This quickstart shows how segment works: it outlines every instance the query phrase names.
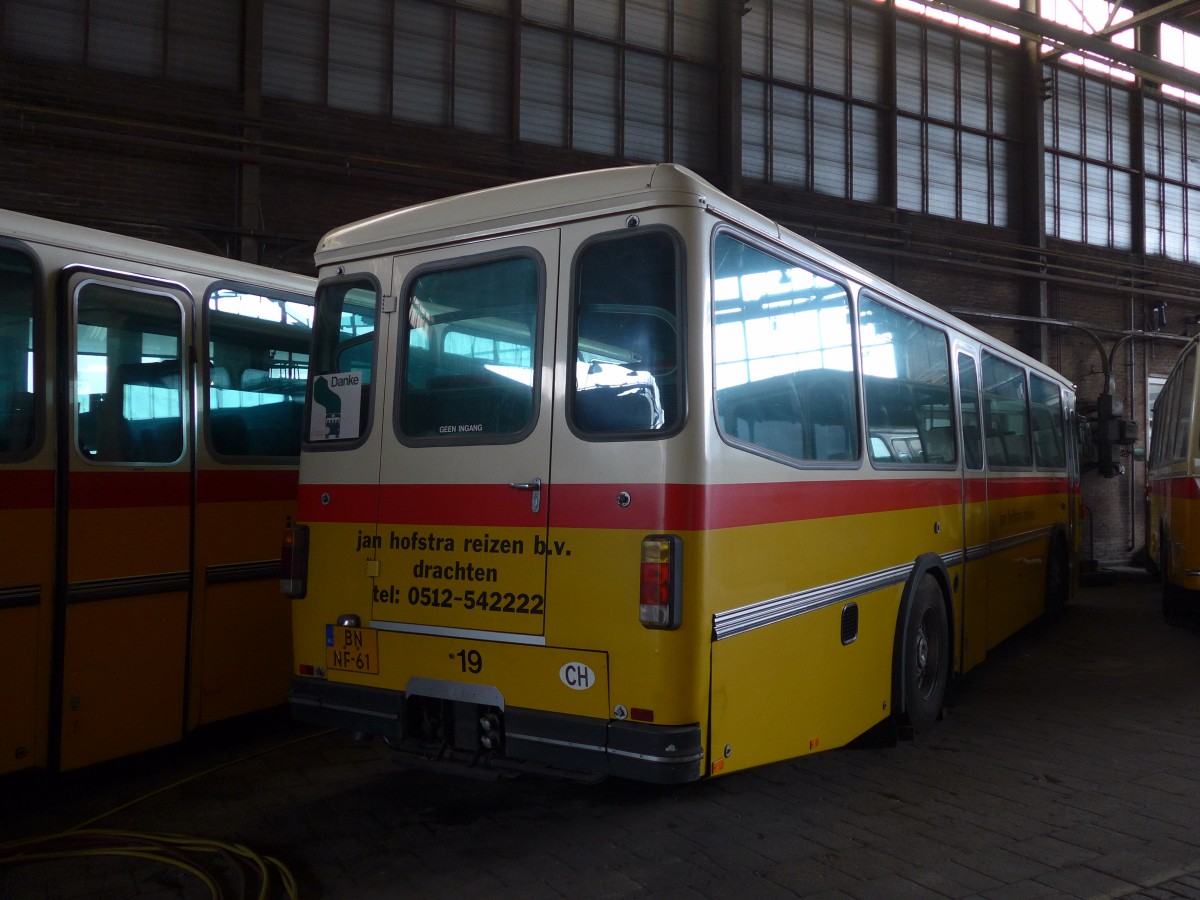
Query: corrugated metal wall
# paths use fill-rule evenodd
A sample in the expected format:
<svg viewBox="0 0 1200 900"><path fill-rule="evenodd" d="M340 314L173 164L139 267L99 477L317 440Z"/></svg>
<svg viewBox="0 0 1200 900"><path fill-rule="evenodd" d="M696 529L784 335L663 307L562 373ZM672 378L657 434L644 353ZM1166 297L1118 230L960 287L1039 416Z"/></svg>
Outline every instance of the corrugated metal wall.
<svg viewBox="0 0 1200 900"><path fill-rule="evenodd" d="M1174 332L1200 313L1196 264L1200 257L1200 111L1156 89L1056 60L1034 64L1028 47L899 8L897 0L352 0L0 0L0 147L0 205L307 271L314 241L328 228L385 209L500 182L628 161L672 160L689 166L752 204L943 306L1078 320L1111 337L1149 324L1153 306L1168 302ZM1050 361L1080 383L1083 396L1097 392L1099 364L1088 338L991 321L986 327ZM1088 497L1105 523L1097 556L1131 553L1140 541L1139 466L1131 464L1127 481L1096 484ZM1130 412L1144 419L1146 378L1168 370L1177 345L1130 341L1117 361L1118 388Z"/></svg>

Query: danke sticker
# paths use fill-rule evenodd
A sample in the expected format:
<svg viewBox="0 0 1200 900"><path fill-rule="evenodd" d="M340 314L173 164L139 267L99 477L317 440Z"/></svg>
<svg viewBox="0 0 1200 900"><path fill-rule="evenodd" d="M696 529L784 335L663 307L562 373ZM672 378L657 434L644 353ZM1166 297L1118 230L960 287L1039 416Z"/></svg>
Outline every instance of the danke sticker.
<svg viewBox="0 0 1200 900"><path fill-rule="evenodd" d="M312 390L312 404L309 439L313 441L357 439L361 427L359 422L363 380L361 371L314 376Z"/></svg>

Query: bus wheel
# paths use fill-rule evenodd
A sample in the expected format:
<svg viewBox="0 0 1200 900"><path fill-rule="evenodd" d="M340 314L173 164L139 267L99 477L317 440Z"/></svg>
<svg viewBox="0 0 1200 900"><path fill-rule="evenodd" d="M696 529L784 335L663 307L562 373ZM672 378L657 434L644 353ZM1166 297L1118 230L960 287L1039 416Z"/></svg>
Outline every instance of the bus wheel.
<svg viewBox="0 0 1200 900"><path fill-rule="evenodd" d="M949 676L950 658L947 614L940 587L933 576L923 575L913 597L905 620L903 646L902 671L905 704L903 718L912 731L918 733L929 729L939 718Z"/></svg>

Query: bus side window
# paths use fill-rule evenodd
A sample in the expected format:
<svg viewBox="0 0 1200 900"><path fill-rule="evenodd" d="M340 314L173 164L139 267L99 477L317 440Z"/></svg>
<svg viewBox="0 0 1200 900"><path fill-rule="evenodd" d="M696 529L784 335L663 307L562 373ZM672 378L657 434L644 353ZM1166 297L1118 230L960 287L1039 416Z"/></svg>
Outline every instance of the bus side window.
<svg viewBox="0 0 1200 900"><path fill-rule="evenodd" d="M805 440L807 429L794 384L784 378L762 380L758 383L730 387L718 392L717 407L722 429L728 436L779 454L798 459L811 459L812 455Z"/></svg>
<svg viewBox="0 0 1200 900"><path fill-rule="evenodd" d="M722 232L714 241L713 336L718 424L725 438L798 461L853 462L860 458L857 404L854 392L854 359L848 294L842 285L790 260L785 260Z"/></svg>
<svg viewBox="0 0 1200 900"><path fill-rule="evenodd" d="M1034 454L1037 467L1063 469L1066 463L1065 431L1061 395L1057 385L1035 373L1031 373L1030 398Z"/></svg>
<svg viewBox="0 0 1200 900"><path fill-rule="evenodd" d="M124 419L121 461L172 462L181 457L183 450L182 422L177 412L182 394L182 379L178 359L166 359L158 362L124 363L117 366L117 379L123 400L122 415Z"/></svg>
<svg viewBox="0 0 1200 900"><path fill-rule="evenodd" d="M222 287L210 293L206 313L210 362L208 385L208 416L206 425L211 449L218 455L240 457L293 457L299 454L304 397L314 304L307 298L261 296L251 290Z"/></svg>
<svg viewBox="0 0 1200 900"><path fill-rule="evenodd" d="M803 399L802 408L812 442L805 457L822 461L847 461L857 458L857 433L852 373L824 372L817 378L806 378L807 373L798 373L793 376L799 387L798 392Z"/></svg>
<svg viewBox="0 0 1200 900"><path fill-rule="evenodd" d="M35 316L34 264L27 255L14 249L0 248L0 458L15 459L23 457L33 448L36 432L36 417L39 406L35 401L35 384L34 366L35 352L40 356L40 348L35 350L34 335L39 333Z"/></svg>
<svg viewBox="0 0 1200 900"><path fill-rule="evenodd" d="M881 438L880 443L871 442L872 460L877 463L899 462L911 465L951 465L957 462L950 391L949 344L944 332L880 302L865 293L861 296L859 311L868 435ZM890 446L891 452L884 456L874 454L881 443Z"/></svg>
<svg viewBox="0 0 1200 900"><path fill-rule="evenodd" d="M1181 370L1178 362L1168 379L1156 405L1155 430L1153 436L1155 465L1164 466L1171 462L1179 414L1178 409L1178 376Z"/></svg>
<svg viewBox="0 0 1200 900"><path fill-rule="evenodd" d="M966 468L970 470L979 470L983 469L982 430L979 412L979 389L976 365L974 359L969 355L960 353L958 357L959 381L959 403L962 421L963 452Z"/></svg>
<svg viewBox="0 0 1200 900"><path fill-rule="evenodd" d="M1190 452L1189 442L1192 429L1192 417L1196 356L1194 349L1190 349L1177 370L1180 374L1176 388L1175 411L1173 417L1173 439L1170 450L1170 458L1175 461L1188 459Z"/></svg>
<svg viewBox="0 0 1200 900"><path fill-rule="evenodd" d="M983 426L979 420L979 375L973 358L964 353L959 353L959 408L962 418L962 452L967 468L977 470L983 468Z"/></svg>
<svg viewBox="0 0 1200 900"><path fill-rule="evenodd" d="M1024 369L985 352L983 356L982 373L988 466L1015 468L1030 468L1032 464L1026 382Z"/></svg>
<svg viewBox="0 0 1200 900"><path fill-rule="evenodd" d="M1168 449L1173 439L1172 425L1175 413L1173 401L1175 394L1175 379L1173 371L1166 381L1155 403L1154 410L1154 426L1151 435L1151 466L1157 468L1165 465L1168 459Z"/></svg>
<svg viewBox="0 0 1200 900"><path fill-rule="evenodd" d="M80 453L87 459L105 462L140 463L168 463L178 461L184 450L182 314L178 300L169 296L88 281L77 290L77 306L75 374L77 397L76 438Z"/></svg>

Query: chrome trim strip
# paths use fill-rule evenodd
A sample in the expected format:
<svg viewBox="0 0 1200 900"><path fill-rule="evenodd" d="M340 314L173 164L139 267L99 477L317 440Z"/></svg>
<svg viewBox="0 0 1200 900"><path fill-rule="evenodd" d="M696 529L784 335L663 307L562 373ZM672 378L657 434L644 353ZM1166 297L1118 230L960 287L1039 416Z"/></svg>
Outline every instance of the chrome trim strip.
<svg viewBox="0 0 1200 900"><path fill-rule="evenodd" d="M989 553L989 548L986 543L967 548L966 557L967 562L972 562L986 557Z"/></svg>
<svg viewBox="0 0 1200 900"><path fill-rule="evenodd" d="M207 584L218 584L254 580L276 579L280 578L281 559L248 562L212 565L205 568L205 579Z"/></svg>
<svg viewBox="0 0 1200 900"><path fill-rule="evenodd" d="M593 752L656 763L671 764L699 762L703 759L703 752L698 752L692 755L679 757L654 755L622 750L539 736L508 732L506 738L515 739L573 749Z"/></svg>
<svg viewBox="0 0 1200 900"><path fill-rule="evenodd" d="M907 579L913 568L912 562L865 575L752 604L715 614L713 618L713 640L719 640L772 624L903 582Z"/></svg>
<svg viewBox="0 0 1200 900"><path fill-rule="evenodd" d="M187 592L191 586L191 576L189 572L177 572L80 582L69 585L67 589L67 603L91 602L134 596L173 592Z"/></svg>
<svg viewBox="0 0 1200 900"><path fill-rule="evenodd" d="M689 756L662 756L639 753L631 751L608 748L606 752L611 755L657 763L670 764L700 762L704 757L702 751Z"/></svg>
<svg viewBox="0 0 1200 900"><path fill-rule="evenodd" d="M601 746L581 743L539 736L506 731L506 739L515 739L573 749L601 753L612 752Z"/></svg>
<svg viewBox="0 0 1200 900"><path fill-rule="evenodd" d="M36 584L27 584L0 588L0 610L35 606L39 605L41 598L40 586Z"/></svg>
<svg viewBox="0 0 1200 900"><path fill-rule="evenodd" d="M540 646L545 646L546 640L544 635L530 635L436 626L390 622L371 619L369 627L379 630L402 633L409 633L506 643Z"/></svg>
<svg viewBox="0 0 1200 900"><path fill-rule="evenodd" d="M754 603L714 614L712 640L717 641L795 617L906 581L913 569L914 563L907 563L841 581ZM1049 538L1054 529L1047 527L1012 536L986 544L969 547L966 551L954 550L941 556L944 565L949 569L965 561L971 562L1036 540Z"/></svg>
<svg viewBox="0 0 1200 900"><path fill-rule="evenodd" d="M388 711L367 709L360 706L355 706L333 703L323 703L311 700L303 700L293 699L288 702L297 705L307 705L327 710L333 710L348 713L359 716L379 718L384 721L395 721L398 717L398 713L394 711Z"/></svg>

